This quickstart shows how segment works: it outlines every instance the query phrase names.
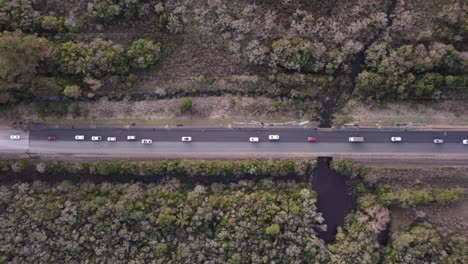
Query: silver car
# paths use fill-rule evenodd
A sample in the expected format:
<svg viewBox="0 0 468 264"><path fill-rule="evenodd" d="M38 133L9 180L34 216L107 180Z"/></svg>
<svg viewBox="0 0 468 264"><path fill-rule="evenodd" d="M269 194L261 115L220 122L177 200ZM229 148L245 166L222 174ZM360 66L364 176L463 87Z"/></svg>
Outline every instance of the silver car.
<svg viewBox="0 0 468 264"><path fill-rule="evenodd" d="M440 144L444 143L444 140L442 139L434 139L433 142L435 144Z"/></svg>
<svg viewBox="0 0 468 264"><path fill-rule="evenodd" d="M109 142L113 142L117 141L116 138L117 137L107 137L107 141Z"/></svg>

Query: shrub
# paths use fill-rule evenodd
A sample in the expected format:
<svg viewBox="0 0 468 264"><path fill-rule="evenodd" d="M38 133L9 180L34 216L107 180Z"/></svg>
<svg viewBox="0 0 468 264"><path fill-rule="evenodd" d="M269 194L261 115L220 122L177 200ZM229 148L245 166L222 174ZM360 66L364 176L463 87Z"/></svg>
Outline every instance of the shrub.
<svg viewBox="0 0 468 264"><path fill-rule="evenodd" d="M143 39L139 39L132 43L130 48L127 53L131 63L131 67L139 69L146 69L154 65L159 58L161 49L160 44L151 40Z"/></svg>
<svg viewBox="0 0 468 264"><path fill-rule="evenodd" d="M36 97L48 97L57 96L61 95L62 87L58 85L55 79L56 78L42 77L37 77L32 80L31 85L30 92Z"/></svg>
<svg viewBox="0 0 468 264"><path fill-rule="evenodd" d="M268 235L275 235L279 234L281 230L280 231L280 226L277 224L273 224L271 225L267 227L266 226L265 233Z"/></svg>
<svg viewBox="0 0 468 264"><path fill-rule="evenodd" d="M81 94L81 88L77 85L69 85L68 87L67 85L63 91L63 94L68 97L70 97L76 99L80 98Z"/></svg>
<svg viewBox="0 0 468 264"><path fill-rule="evenodd" d="M414 188L399 190L393 190L387 186L381 187L377 190L377 197L379 201L383 204L387 206L395 205L396 206L400 206L404 208L420 205L432 203L440 203L445 204L459 201L463 198L464 189L462 188L445 189L439 188L415 189Z"/></svg>
<svg viewBox="0 0 468 264"><path fill-rule="evenodd" d="M65 30L65 20L63 16L56 16L53 12L52 14L40 17L40 25L42 30L53 33L62 32Z"/></svg>
<svg viewBox="0 0 468 264"><path fill-rule="evenodd" d="M272 48L270 56L270 63L273 65L277 65L290 70L304 71L308 72L313 71L320 71L320 67L316 67L315 54L315 50L313 44L303 39L296 38L294 39L281 39L276 41L272 43Z"/></svg>
<svg viewBox="0 0 468 264"><path fill-rule="evenodd" d="M192 109L192 101L188 98L183 98L180 103L180 105L179 110L181 114L185 114L191 111Z"/></svg>

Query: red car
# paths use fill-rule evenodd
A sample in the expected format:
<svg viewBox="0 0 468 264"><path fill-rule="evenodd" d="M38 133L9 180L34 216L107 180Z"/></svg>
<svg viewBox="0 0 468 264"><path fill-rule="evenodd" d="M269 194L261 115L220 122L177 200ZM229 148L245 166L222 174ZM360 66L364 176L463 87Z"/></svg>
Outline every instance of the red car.
<svg viewBox="0 0 468 264"><path fill-rule="evenodd" d="M317 140L317 138L315 137L309 137L307 138L308 142L316 142Z"/></svg>
<svg viewBox="0 0 468 264"><path fill-rule="evenodd" d="M56 140L56 136L48 136L48 140L51 141L55 141Z"/></svg>

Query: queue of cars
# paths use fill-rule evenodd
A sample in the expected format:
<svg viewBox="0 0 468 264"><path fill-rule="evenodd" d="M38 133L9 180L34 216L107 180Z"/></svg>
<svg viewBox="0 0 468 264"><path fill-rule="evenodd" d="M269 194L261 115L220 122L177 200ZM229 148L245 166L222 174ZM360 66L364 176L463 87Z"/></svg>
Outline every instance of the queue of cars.
<svg viewBox="0 0 468 264"><path fill-rule="evenodd" d="M356 136L348 137L348 141L352 143L360 143L364 142L364 137ZM390 138L390 141L395 143L403 141L401 137L396 136ZM269 135L268 138L271 141L279 141L280 137L279 135ZM188 136L183 136L181 139L182 142L191 142L193 137ZM260 141L259 137L250 137L248 142L255 143L261 142ZM85 136L83 135L75 135L75 141L85 141ZM444 143L444 139L436 138L432 140L434 144L440 144ZM90 141L102 141L102 136L92 136ZM316 142L318 137L311 136L306 138L308 142ZM18 135L10 135L10 140L20 140L22 136ZM127 141L136 141L136 136L132 135L127 135ZM107 137L106 142L116 142L118 138L114 137ZM141 142L143 144L152 144L152 139L142 139ZM48 136L48 141L54 141L58 138L55 136ZM468 145L468 139L463 139L462 142L464 145Z"/></svg>

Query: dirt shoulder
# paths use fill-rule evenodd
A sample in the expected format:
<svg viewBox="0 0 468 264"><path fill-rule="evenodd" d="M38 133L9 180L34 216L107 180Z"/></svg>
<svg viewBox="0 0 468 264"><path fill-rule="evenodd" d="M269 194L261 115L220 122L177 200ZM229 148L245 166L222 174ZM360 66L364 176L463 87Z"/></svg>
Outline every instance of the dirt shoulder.
<svg viewBox="0 0 468 264"><path fill-rule="evenodd" d="M360 101L350 100L346 106L340 113L336 115L335 121L336 125L341 125L345 123L357 123L361 126L371 126L375 127L382 126L395 126L398 124L409 124L413 127L421 127L425 128L429 127L454 126L468 127L468 104L464 101L454 101L432 102L427 104L407 103L388 103L385 105L370 105Z"/></svg>
<svg viewBox="0 0 468 264"><path fill-rule="evenodd" d="M189 98L192 103L192 108L188 113L180 114L181 99L166 99L141 101L137 102L126 99L122 101L110 101L104 98L96 102L79 102L67 104L61 114L41 115L41 108L50 106L38 104L21 104L4 109L1 112L6 122L42 123L56 125L81 125L79 124L116 126L133 124L137 126L154 125L173 125L177 124L192 125L261 124L261 122L274 124L293 123L299 123L316 118L315 116L301 106L296 106L286 100L278 100L262 97L219 96L211 97L197 97Z"/></svg>

